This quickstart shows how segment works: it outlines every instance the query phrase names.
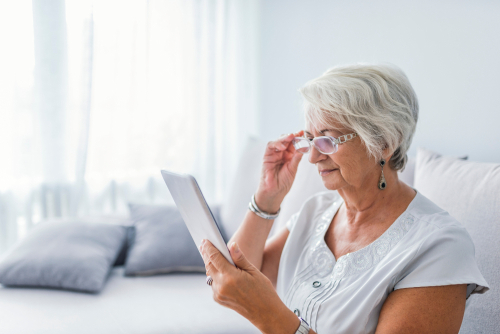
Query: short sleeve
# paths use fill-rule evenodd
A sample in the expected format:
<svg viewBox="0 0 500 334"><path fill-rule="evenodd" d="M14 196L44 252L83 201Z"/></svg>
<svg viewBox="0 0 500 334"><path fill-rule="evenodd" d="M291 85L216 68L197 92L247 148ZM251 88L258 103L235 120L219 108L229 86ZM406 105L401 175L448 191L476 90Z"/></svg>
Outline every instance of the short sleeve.
<svg viewBox="0 0 500 334"><path fill-rule="evenodd" d="M287 230L291 232L296 223L298 219L300 211L291 216L291 217L286 223Z"/></svg>
<svg viewBox="0 0 500 334"><path fill-rule="evenodd" d="M470 236L464 228L456 227L443 227L433 232L423 241L414 257L406 266L403 270L393 290L404 288L468 284L467 299L471 293L483 293L489 290L487 283L480 272L475 259L475 252L474 245Z"/></svg>

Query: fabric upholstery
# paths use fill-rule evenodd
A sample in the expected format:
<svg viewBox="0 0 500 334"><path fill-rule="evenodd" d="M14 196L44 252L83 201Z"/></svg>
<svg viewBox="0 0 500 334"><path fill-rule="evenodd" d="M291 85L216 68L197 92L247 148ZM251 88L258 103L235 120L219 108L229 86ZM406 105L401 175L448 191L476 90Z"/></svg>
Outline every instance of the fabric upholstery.
<svg viewBox="0 0 500 334"><path fill-rule="evenodd" d="M414 181L415 163L415 157L409 157L406 165L403 171L398 171L398 176L400 180L401 180L411 187L415 186L414 185Z"/></svg>
<svg viewBox="0 0 500 334"><path fill-rule="evenodd" d="M285 226L286 222L290 219L293 214L297 213L308 198L319 192L326 191L326 189L321 178L318 173L316 166L308 161L308 155L304 155L300 161L296 176L292 187L282 203L280 215L275 221L271 235L277 232Z"/></svg>
<svg viewBox="0 0 500 334"><path fill-rule="evenodd" d="M99 295L76 293L69 291L63 291L40 289L14 289L0 288L0 333L13 334L190 334L256 334L261 333L250 322L233 310L220 306L213 300L212 291L205 283L205 275L199 273L162 275L147 277L124 277L123 266L112 270L108 281Z"/></svg>
<svg viewBox="0 0 500 334"><path fill-rule="evenodd" d="M500 216L500 164L466 161L451 157L445 157L433 152L419 148L417 156L415 174L415 188L448 212L465 226L474 241L477 261L481 272L490 286L490 291L483 295L474 295L469 298L467 308L460 333L496 333L500 327Z"/></svg>
<svg viewBox="0 0 500 334"><path fill-rule="evenodd" d="M102 288L125 240L126 231L124 226L84 222L80 221L63 221L61 222L48 222L38 226L11 251L5 257L0 264L0 283L7 286L47 287L89 292L99 292Z"/></svg>
<svg viewBox="0 0 500 334"><path fill-rule="evenodd" d="M222 222L229 239L234 234L242 222L248 210L248 204L252 196L257 189L259 183L262 166L262 161L265 151L266 143L260 140L254 138L250 138L244 147L243 152L236 169L235 173L231 178L231 183L226 196L222 205L222 209L221 214Z"/></svg>
<svg viewBox="0 0 500 334"><path fill-rule="evenodd" d="M134 220L135 232L129 243L130 244L125 265L125 274L129 276L138 275L151 275L178 272L192 271L205 272L205 267L201 256L176 206L162 206L129 204L132 221ZM219 207L210 206L216 220L220 221Z"/></svg>

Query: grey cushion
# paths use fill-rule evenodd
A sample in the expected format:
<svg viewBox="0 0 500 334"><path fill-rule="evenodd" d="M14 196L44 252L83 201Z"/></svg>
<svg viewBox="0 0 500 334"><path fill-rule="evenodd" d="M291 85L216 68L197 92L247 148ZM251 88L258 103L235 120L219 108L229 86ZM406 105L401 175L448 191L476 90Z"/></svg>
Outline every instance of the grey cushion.
<svg viewBox="0 0 500 334"><path fill-rule="evenodd" d="M465 226L474 241L478 265L481 272L490 286L490 290L484 295L472 295L469 299L464 319L462 324L461 333L497 333L500 326L500 203L500 164L465 161L450 157L443 157L436 153L423 149L419 149L417 155L415 178L415 188L448 212Z"/></svg>
<svg viewBox="0 0 500 334"><path fill-rule="evenodd" d="M123 266L125 263L129 248L131 245L129 244L133 241L133 237L135 230L136 229L132 226L124 226L125 229L126 227L126 235L125 241L122 246L113 265L114 266Z"/></svg>
<svg viewBox="0 0 500 334"><path fill-rule="evenodd" d="M129 208L135 228L135 234L127 255L125 270L126 276L163 274L173 272L205 272L204 262L177 208L173 206L162 206L129 204ZM210 206L217 221L219 216L219 208Z"/></svg>
<svg viewBox="0 0 500 334"><path fill-rule="evenodd" d="M0 283L7 286L47 287L89 292L99 292L102 288L121 248L125 240L126 230L121 226L75 221L63 221L42 223L38 226L11 251L5 257L0 263Z"/></svg>

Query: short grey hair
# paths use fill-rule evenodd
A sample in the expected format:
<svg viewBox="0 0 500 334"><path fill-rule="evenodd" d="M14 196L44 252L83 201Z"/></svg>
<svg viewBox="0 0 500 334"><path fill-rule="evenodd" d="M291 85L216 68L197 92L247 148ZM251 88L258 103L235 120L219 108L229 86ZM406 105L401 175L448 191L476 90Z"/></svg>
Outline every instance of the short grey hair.
<svg viewBox="0 0 500 334"><path fill-rule="evenodd" d="M393 154L389 162L390 167L395 170L403 170L407 161L407 152L411 144L418 118L419 107L417 97L406 75L396 66L388 64L356 64L333 67L321 76L307 83L300 91L305 100L305 107L306 121L312 124L330 125L334 120L343 126L357 133L366 146L368 154L379 161L382 157L383 151L386 147Z"/></svg>

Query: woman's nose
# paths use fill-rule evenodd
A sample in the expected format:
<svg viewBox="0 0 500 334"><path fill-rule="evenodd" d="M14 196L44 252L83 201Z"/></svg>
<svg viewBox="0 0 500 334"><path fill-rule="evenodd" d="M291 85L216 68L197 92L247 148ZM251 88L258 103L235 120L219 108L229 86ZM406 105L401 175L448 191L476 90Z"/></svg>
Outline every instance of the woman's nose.
<svg viewBox="0 0 500 334"><path fill-rule="evenodd" d="M310 156L308 158L310 163L315 164L320 161L325 159L325 155L318 151L314 145L311 145L311 147L308 155Z"/></svg>

